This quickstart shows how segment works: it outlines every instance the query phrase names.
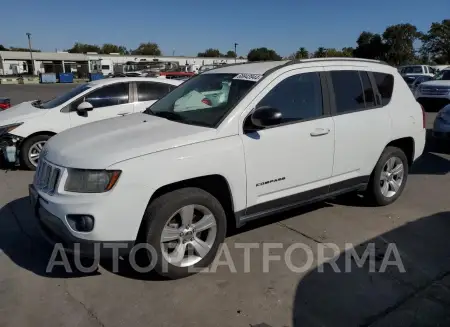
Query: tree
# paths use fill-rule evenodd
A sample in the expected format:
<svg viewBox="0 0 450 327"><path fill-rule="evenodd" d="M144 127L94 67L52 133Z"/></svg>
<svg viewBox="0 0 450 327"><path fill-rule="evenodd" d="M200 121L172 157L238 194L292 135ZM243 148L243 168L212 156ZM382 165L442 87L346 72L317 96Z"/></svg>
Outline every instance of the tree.
<svg viewBox="0 0 450 327"><path fill-rule="evenodd" d="M305 59L309 58L309 53L306 48L302 47L294 54L294 59Z"/></svg>
<svg viewBox="0 0 450 327"><path fill-rule="evenodd" d="M24 52L28 52L31 50L28 48L14 47L10 47L10 49L8 50L13 51ZM31 49L32 52L41 52L41 50L37 49Z"/></svg>
<svg viewBox="0 0 450 327"><path fill-rule="evenodd" d="M260 48L251 49L247 56L248 61L266 61L277 60L281 60L281 56L278 55L274 50L266 48L267 47L264 47Z"/></svg>
<svg viewBox="0 0 450 327"><path fill-rule="evenodd" d="M352 57L353 55L354 49L351 47L343 47L341 53L342 51L342 56L345 57Z"/></svg>
<svg viewBox="0 0 450 327"><path fill-rule="evenodd" d="M106 43L107 44L103 44L103 45L100 51L101 51L102 54L119 53L122 55L130 54L129 53L129 51L124 46L120 46L112 44Z"/></svg>
<svg viewBox="0 0 450 327"><path fill-rule="evenodd" d="M226 52L225 57L230 58L236 58L236 54L235 52L230 50L231 51L227 51L227 54Z"/></svg>
<svg viewBox="0 0 450 327"><path fill-rule="evenodd" d="M414 43L417 39L423 36L417 29L416 26L409 24L399 24L387 27L383 34L384 43L387 48L386 56L386 60L390 63L394 65L399 66L402 64L408 63L415 60L415 56Z"/></svg>
<svg viewBox="0 0 450 327"><path fill-rule="evenodd" d="M132 51L131 53L134 55L147 55L160 56L162 53L159 47L156 43L152 43L148 42L149 43L141 43L138 48Z"/></svg>
<svg viewBox="0 0 450 327"><path fill-rule="evenodd" d="M5 47L1 44L0 45L0 51L9 51L9 49Z"/></svg>
<svg viewBox="0 0 450 327"><path fill-rule="evenodd" d="M313 57L316 58L323 58L327 56L327 50L323 47L319 47L315 53L314 51Z"/></svg>
<svg viewBox="0 0 450 327"><path fill-rule="evenodd" d="M433 61L439 64L450 63L450 19L446 19L439 23L435 22L431 24L429 31L422 37L423 45L420 53L428 53Z"/></svg>
<svg viewBox="0 0 450 327"><path fill-rule="evenodd" d="M220 53L221 52L217 49L210 48L202 52L198 53L197 57L223 57L224 55ZM234 52L233 53L234 55Z"/></svg>
<svg viewBox="0 0 450 327"><path fill-rule="evenodd" d="M357 47L353 51L353 56L359 58L373 59L380 60L385 60L387 53L387 46L383 42L382 38L380 34L374 34L370 32L363 31L360 35L357 40Z"/></svg>
<svg viewBox="0 0 450 327"><path fill-rule="evenodd" d="M94 52L99 53L101 52L101 48L97 45L86 44L82 43L76 42L73 47L67 50L70 53L81 53Z"/></svg>

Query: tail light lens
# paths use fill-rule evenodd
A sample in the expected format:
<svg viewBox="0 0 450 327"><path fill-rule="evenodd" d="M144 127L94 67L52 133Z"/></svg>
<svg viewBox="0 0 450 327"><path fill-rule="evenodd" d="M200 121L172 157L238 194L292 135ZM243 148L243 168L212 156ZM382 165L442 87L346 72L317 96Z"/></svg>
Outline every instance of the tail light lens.
<svg viewBox="0 0 450 327"><path fill-rule="evenodd" d="M3 110L8 109L12 106L8 103L0 103L0 110Z"/></svg>
<svg viewBox="0 0 450 327"><path fill-rule="evenodd" d="M422 104L421 107L422 111L423 123L423 129L426 129L426 115L425 110Z"/></svg>

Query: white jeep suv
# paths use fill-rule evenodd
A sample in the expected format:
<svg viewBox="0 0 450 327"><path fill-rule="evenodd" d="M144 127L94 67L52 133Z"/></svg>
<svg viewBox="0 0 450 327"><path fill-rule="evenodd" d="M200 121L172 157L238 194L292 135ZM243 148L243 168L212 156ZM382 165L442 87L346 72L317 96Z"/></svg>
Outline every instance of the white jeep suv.
<svg viewBox="0 0 450 327"><path fill-rule="evenodd" d="M386 205L395 201L403 191L411 165L423 152L425 141L424 114L397 69L377 61L358 59L327 59L283 61L240 64L209 70L187 81L151 106L145 112L92 123L65 131L50 139L41 156L30 194L38 219L50 240L62 242L69 251L75 243L80 243L80 251L88 254L93 245L146 243L152 247L156 256L156 271L173 279L191 274L193 268L209 266L225 237L227 222L240 226L252 220L304 204L353 191L362 191L377 205ZM121 248L121 254L131 250Z"/></svg>

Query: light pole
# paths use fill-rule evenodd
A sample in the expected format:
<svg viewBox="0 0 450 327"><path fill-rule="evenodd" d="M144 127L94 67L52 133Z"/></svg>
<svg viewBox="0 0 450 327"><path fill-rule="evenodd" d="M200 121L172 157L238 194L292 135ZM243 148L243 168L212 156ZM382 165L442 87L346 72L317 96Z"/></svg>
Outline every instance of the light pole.
<svg viewBox="0 0 450 327"><path fill-rule="evenodd" d="M34 64L32 51L31 40L31 33L26 33L27 37L28 37L28 41L30 53L31 61L32 75L34 75Z"/></svg>
<svg viewBox="0 0 450 327"><path fill-rule="evenodd" d="M235 57L235 64L237 61L237 47L238 43L234 43L234 47Z"/></svg>

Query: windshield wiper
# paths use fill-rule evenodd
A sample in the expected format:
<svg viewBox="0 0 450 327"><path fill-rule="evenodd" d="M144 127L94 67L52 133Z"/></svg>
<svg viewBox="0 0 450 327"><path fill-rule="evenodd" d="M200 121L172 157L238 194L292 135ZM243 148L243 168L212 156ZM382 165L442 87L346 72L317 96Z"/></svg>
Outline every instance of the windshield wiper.
<svg viewBox="0 0 450 327"><path fill-rule="evenodd" d="M42 100L37 100L33 102L32 105L36 107L41 109L43 108L41 104L42 104Z"/></svg>

